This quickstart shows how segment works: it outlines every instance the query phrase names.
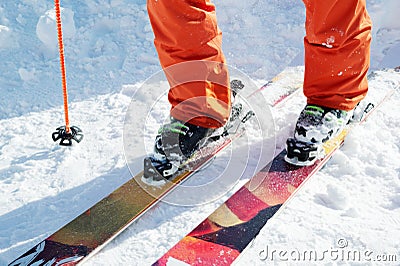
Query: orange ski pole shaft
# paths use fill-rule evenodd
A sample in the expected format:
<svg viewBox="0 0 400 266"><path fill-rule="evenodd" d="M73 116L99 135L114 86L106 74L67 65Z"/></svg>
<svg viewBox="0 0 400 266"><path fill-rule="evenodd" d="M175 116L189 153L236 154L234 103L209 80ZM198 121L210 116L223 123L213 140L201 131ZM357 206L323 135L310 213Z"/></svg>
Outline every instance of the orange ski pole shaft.
<svg viewBox="0 0 400 266"><path fill-rule="evenodd" d="M68 106L67 81L66 83L66 69L65 64L64 49L62 32L61 15L60 6L60 2L59 0L55 0L56 23L57 24L58 44L59 46L60 64L62 80L62 88L63 92L64 108L65 118L66 128L66 132L69 133L70 131L69 121Z"/></svg>
<svg viewBox="0 0 400 266"><path fill-rule="evenodd" d="M62 85L64 105L65 123L65 127L63 126L56 128L57 131L52 133L52 138L54 142L60 140L60 145L67 146L72 146L72 140L75 140L78 144L83 138L83 134L81 129L75 126L70 127L69 123L68 104L67 84L66 77L66 71L65 62L63 41L62 30L61 17L60 4L60 0L55 0L55 8L57 29L58 41L59 46L60 64L62 81Z"/></svg>

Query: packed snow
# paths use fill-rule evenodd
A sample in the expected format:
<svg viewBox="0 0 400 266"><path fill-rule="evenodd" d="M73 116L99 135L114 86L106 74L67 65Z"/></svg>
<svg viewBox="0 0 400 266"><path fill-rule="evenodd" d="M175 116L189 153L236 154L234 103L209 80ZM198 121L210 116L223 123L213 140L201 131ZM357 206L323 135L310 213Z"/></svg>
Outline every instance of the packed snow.
<svg viewBox="0 0 400 266"><path fill-rule="evenodd" d="M143 141L140 119L153 98L159 97L157 90L142 89L150 77L162 76L153 43L153 34L148 20L145 0L90 0L82 2L67 0L61 2L71 124L81 127L85 136L82 142L71 147L62 147L52 141L51 133L64 122L54 6L52 1L17 1L3 1L0 6L0 192L0 265L6 265L77 216L131 178L125 156L126 146L141 146ZM367 253L361 263L379 263L385 261L395 265L400 262L400 92L398 89L388 101L363 124L351 132L344 145L323 168L306 184L277 216L270 220L238 262L239 265L263 265L281 262L295 264L296 254L339 254L343 250ZM248 75L259 86L289 66L303 65L304 8L301 0L229 1L216 0L218 19L224 34L224 49L229 65ZM165 201L158 204L85 264L88 265L149 265L155 261L213 211L246 180L242 178L232 190L202 204L175 204ZM366 0L374 24L371 60L371 71L400 66L400 23L398 16L399 0ZM283 108L272 111L277 132L276 145L280 148L293 129L296 118L304 103L304 98L300 95L287 102ZM133 101L137 103L138 122L131 118L129 128L138 130L131 139L124 139L125 116ZM350 264L356 262L332 255L322 263ZM138 152L130 167L140 169L144 153ZM400 74L393 71L387 77L400 83ZM170 196L184 202L185 195L175 191ZM168 106L164 104L158 111L162 117L166 113ZM308 265L310 260L296 258L298 262ZM295 71L301 73L303 67L295 67ZM207 171L219 165L217 160Z"/></svg>

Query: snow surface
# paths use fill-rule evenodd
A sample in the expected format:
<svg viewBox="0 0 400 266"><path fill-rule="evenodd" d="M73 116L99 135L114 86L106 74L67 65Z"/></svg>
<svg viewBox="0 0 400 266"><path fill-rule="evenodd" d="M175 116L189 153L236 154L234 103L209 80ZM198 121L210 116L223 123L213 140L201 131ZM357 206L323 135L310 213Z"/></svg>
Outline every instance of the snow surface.
<svg viewBox="0 0 400 266"><path fill-rule="evenodd" d="M68 149L53 143L50 137L55 128L63 124L62 96L53 7L53 1L39 1L15 0L0 3L0 156L0 265L5 265L107 195L130 178L124 155L124 120L132 98L143 105L137 109L138 117L153 96L151 90L137 91L148 78L159 72L160 68L152 42L153 36L148 20L144 1L108 0L62 1L65 54L67 69L71 124L82 128L85 135L83 142ZM332 159L296 196L281 213L267 224L249 249L240 259L239 265L264 265L272 262L270 257L265 259L266 250L312 252L334 251L346 244L349 250L372 251L372 255L397 254L395 265L400 261L400 94L398 90L366 123L349 134L344 146ZM290 65L302 65L302 47L304 8L300 0L277 0L221 1L216 3L220 26L224 33L224 48L229 64L250 76L257 84L261 84ZM148 265L152 263L184 236L226 199L226 195L206 204L191 206L181 206L163 202L159 204L107 246L104 250L88 261L86 265ZM374 22L371 70L398 66L400 62L400 23L398 19L399 0L367 0L369 11ZM301 99L275 113L275 124L280 133L276 140L278 148L282 146L302 106ZM142 139L141 132L136 132L131 145L140 145ZM335 264L352 264L348 260L324 262ZM133 163L140 167L142 153ZM138 123L129 126L140 129L142 125ZM170 195L180 198L177 192ZM283 261L289 265L295 261Z"/></svg>

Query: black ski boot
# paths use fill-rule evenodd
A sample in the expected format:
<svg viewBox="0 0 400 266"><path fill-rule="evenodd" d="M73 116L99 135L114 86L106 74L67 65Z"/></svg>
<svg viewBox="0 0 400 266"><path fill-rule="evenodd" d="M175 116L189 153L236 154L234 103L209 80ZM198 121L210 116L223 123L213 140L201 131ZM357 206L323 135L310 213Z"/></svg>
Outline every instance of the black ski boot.
<svg viewBox="0 0 400 266"><path fill-rule="evenodd" d="M252 112L240 119L243 107L241 103L235 103L235 97L244 87L243 83L239 80L233 80L230 85L232 94L232 101L231 116L226 126L215 129L205 128L188 123L185 123L170 116L170 121L161 127L156 137L153 155L149 156L144 159L144 180L160 181L165 178L169 179L175 175L180 170L183 163L190 159L195 152L205 146L210 142L218 141L222 137L228 135L239 127L240 123L244 123L253 116Z"/></svg>
<svg viewBox="0 0 400 266"><path fill-rule="evenodd" d="M207 141L211 137L217 136L216 129L205 128L188 123L185 123L170 116L170 121L161 127L155 141L154 152L152 156L145 158L144 165L144 178L152 178L153 181L158 181L163 179L172 177L179 169L182 163L189 159L195 151L200 149Z"/></svg>

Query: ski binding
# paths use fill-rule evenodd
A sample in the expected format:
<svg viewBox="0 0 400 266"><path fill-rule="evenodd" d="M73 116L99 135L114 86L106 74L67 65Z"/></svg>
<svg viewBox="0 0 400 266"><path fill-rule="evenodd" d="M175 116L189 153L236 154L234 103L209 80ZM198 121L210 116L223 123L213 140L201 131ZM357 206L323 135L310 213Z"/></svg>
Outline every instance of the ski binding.
<svg viewBox="0 0 400 266"><path fill-rule="evenodd" d="M293 165L300 166L308 166L314 164L317 159L324 157L324 153L323 144L312 143L302 142L304 141L299 141L293 138L289 138L286 143L286 149L287 153L285 156L285 161Z"/></svg>

